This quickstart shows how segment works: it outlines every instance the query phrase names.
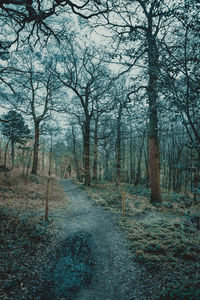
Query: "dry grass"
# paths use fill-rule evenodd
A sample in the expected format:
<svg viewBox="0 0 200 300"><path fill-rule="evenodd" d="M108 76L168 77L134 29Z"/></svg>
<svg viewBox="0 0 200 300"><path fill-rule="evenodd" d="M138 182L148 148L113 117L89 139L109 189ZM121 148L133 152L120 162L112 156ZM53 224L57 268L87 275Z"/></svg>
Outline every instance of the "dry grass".
<svg viewBox="0 0 200 300"><path fill-rule="evenodd" d="M14 171L10 177L6 179L3 174L0 174L0 206L6 207L10 209L13 209L20 214L25 214L23 213L29 212L37 214L41 214L45 208L46 194L47 182L46 177L42 176L29 175L26 182L20 172ZM58 183L58 181L56 178L51 180L51 189L49 205L49 211L50 213L57 209L61 207L67 206L69 200L61 187Z"/></svg>
<svg viewBox="0 0 200 300"><path fill-rule="evenodd" d="M44 216L47 181L45 177L39 176L29 176L26 182L19 172L14 171L10 177L6 178L0 173L0 299L10 300L11 299L38 299L36 295L45 291L44 285L46 284L47 276L55 266L57 252L56 245L59 245L53 223L44 221ZM66 195L58 183L56 179L52 180L51 191L49 205L49 212L50 216L63 207L67 208L68 202Z"/></svg>

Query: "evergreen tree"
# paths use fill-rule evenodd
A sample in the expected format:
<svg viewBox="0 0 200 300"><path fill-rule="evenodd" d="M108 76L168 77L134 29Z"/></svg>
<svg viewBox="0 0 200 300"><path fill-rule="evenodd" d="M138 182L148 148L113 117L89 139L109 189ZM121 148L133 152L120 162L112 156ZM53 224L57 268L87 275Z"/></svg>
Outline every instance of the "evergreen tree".
<svg viewBox="0 0 200 300"><path fill-rule="evenodd" d="M19 113L13 110L12 110L2 116L2 119L7 121L9 122L2 122L1 125L2 130L2 134L7 137L9 142L11 142L11 151L12 163L12 167L14 167L15 151L15 144L17 143L22 144L26 143L26 139L31 137L30 136L30 131L28 127L25 123L23 116Z"/></svg>

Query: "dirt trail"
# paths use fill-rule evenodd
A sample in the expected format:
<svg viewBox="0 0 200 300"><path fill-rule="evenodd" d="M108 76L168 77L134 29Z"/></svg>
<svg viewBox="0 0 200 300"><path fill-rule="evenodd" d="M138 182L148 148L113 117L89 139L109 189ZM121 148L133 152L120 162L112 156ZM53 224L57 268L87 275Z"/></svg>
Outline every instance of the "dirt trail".
<svg viewBox="0 0 200 300"><path fill-rule="evenodd" d="M79 188L70 180L61 180L60 183L64 188L71 201L69 209L69 213L65 214L65 218L55 218L55 224L61 226L66 235L64 239L70 235L72 241L74 236L81 234L89 239L87 242L91 251L90 252L91 257L95 262L95 266L92 272L91 281L89 285L85 285L80 288L79 292L74 295L72 299L89 300L115 300L121 299L126 300L131 300L135 299L140 300L151 299L145 296L145 292L142 288L142 273L141 266L133 262L132 256L129 250L129 243L116 225L116 217L109 212L104 210L103 208L94 206L91 200L87 197L86 193ZM66 299L62 297L61 299Z"/></svg>

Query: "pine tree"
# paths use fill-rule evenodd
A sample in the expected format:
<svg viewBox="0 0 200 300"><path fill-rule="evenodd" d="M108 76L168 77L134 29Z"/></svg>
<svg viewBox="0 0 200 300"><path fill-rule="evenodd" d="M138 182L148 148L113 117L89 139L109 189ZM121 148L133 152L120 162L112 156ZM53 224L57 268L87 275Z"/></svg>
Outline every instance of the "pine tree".
<svg viewBox="0 0 200 300"><path fill-rule="evenodd" d="M15 144L20 143L18 144L22 144L26 143L26 140L31 137L29 128L28 127L25 123L23 116L19 113L13 110L12 110L2 116L2 119L7 121L9 122L3 122L1 125L2 130L2 134L7 137L9 142L11 142L11 151L12 163L12 167L14 167L15 153Z"/></svg>

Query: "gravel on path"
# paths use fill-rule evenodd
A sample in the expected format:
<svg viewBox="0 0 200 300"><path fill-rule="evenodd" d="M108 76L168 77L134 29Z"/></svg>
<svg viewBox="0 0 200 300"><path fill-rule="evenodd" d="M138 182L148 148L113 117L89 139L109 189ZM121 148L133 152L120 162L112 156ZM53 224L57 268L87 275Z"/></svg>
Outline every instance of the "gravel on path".
<svg viewBox="0 0 200 300"><path fill-rule="evenodd" d="M66 243L67 254L71 251L66 260L66 254L63 255L58 262L54 277L55 284L54 297L56 299L98 300L136 300L155 299L149 294L146 287L151 285L151 276L145 279L146 273L145 268L133 261L133 255L129 249L129 242L116 224L118 217L100 207L94 206L88 196L70 180L62 180L60 182L71 201L69 208L67 213L63 212L65 216L54 218L55 226L61 227L64 234L61 239L68 241ZM72 286L64 280L62 275L64 272L72 283ZM68 290L63 290L68 286ZM65 268L65 262L68 266ZM68 295L71 291L71 297ZM79 268L76 264L80 264ZM143 283L144 279L145 285Z"/></svg>

